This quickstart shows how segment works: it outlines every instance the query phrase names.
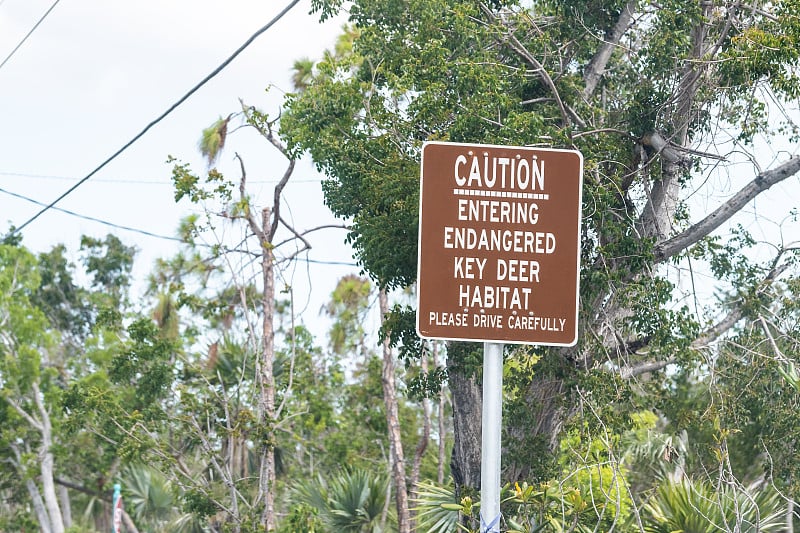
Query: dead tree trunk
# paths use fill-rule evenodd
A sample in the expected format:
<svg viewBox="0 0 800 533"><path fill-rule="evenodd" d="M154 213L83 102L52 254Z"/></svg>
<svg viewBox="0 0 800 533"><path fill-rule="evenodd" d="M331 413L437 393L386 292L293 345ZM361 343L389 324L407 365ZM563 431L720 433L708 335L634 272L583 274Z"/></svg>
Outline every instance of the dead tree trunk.
<svg viewBox="0 0 800 533"><path fill-rule="evenodd" d="M416 499L418 492L418 486L422 461L424 455L429 443L431 431L431 410L430 401L427 397L422 399L423 414L423 431L419 438L415 451L412 467L410 483L411 489L411 500ZM427 356L423 354L421 361L421 369L423 373L427 373L428 369L428 365ZM416 512L410 511L412 520L416 520Z"/></svg>
<svg viewBox="0 0 800 533"><path fill-rule="evenodd" d="M407 533L411 532L407 485L405 475L405 462L401 437L397 397L394 358L387 333L387 335L383 342L383 358L382 381L390 447L397 513L399 533ZM381 289L379 295L379 304L382 320L388 313L388 296L385 289Z"/></svg>
<svg viewBox="0 0 800 533"><path fill-rule="evenodd" d="M276 224L270 219L278 213L273 214L270 207L264 207L260 225L249 209L246 212L247 221L251 230L258 239L261 250L262 291L261 295L262 323L261 353L257 363L257 378L259 382L260 390L258 421L262 431L257 443L260 463L259 470L258 500L263 502L260 522L267 532L276 529L275 503L274 499L276 478L275 447L275 438L274 427L276 420L274 364L274 329L273 325L275 292L275 260L272 241ZM240 185L241 200L246 201L246 176L243 163L240 159L242 174ZM284 176L284 183L294 166L290 165L289 169Z"/></svg>
<svg viewBox="0 0 800 533"><path fill-rule="evenodd" d="M261 394L259 416L263 429L260 446L259 494L265 500L260 523L268 532L276 528L274 497L276 474L274 434L275 412L275 384L273 371L274 355L274 332L273 327L274 305L274 260L271 244L262 230L257 235L261 243L262 253L262 310L263 314L262 327L262 349L259 368L260 394ZM270 208L263 208L261 228L269 228Z"/></svg>
<svg viewBox="0 0 800 533"><path fill-rule="evenodd" d="M27 488L32 498L37 517L43 530L48 530L52 533L64 533L65 527L55 487L55 464L53 452L53 440L52 425L49 413L43 402L41 393L37 380L31 384L31 396L37 411L32 414L23 409L19 403L11 399L7 399L8 404L34 429L40 434L41 440L38 446L38 455L40 459L40 476L42 488L41 494L35 484L27 483ZM21 455L12 461L19 469L23 468ZM18 454L19 448L11 448Z"/></svg>

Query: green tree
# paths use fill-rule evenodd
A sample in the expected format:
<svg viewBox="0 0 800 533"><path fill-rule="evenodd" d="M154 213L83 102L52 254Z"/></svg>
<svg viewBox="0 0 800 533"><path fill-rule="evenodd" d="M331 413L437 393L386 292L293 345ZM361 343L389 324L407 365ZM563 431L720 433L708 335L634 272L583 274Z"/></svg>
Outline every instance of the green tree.
<svg viewBox="0 0 800 533"><path fill-rule="evenodd" d="M296 155L307 152L329 179L324 183L327 204L337 215L351 220L349 239L366 271L382 288L406 287L415 281L419 154L422 141L431 140L572 148L582 151L585 161L579 344L568 348L517 348L538 358L538 363L515 376L515 399L508 405L506 473L509 479L546 479L558 471L554 462L563 430L574 423L598 431L604 424L623 432L627 413L649 404L668 411L676 382L684 378L708 384L708 364L734 332L752 327L761 314L780 325L789 312L782 295L796 274L793 247L778 244L765 259L754 252L756 241L741 230L726 231L729 223L743 221L747 205L761 193L799 173L798 157L759 158L757 145L764 140L797 139L798 127L787 112L800 93L800 22L797 1L759 2L745 9L738 2L538 1L528 3L445 0L386 1L356 0L347 6L355 33L351 54L328 55L316 65L314 81L301 93L289 95L280 130ZM457 386L474 373L474 363L451 345L448 362L456 428L454 471L457 485L476 486L468 458L475 445L459 431L459 413L475 410L475 386ZM685 305L703 295L679 282L680 271L704 275L720 296L715 306ZM692 198L714 196L713 183L743 161L757 161L737 173L732 194L699 210ZM747 338L745 350L774 357L763 338ZM316 2L324 16L338 10L342 2Z"/></svg>
<svg viewBox="0 0 800 533"><path fill-rule="evenodd" d="M64 406L70 388L96 371L98 366L108 362L107 352L93 350L101 343L114 344L113 339L94 336L94 325L101 316L118 314L128 283L133 252L112 235L103 240L83 238L82 247L85 272L93 278L93 287L81 287L75 281L75 267L67 261L64 246L58 246L35 257L20 244L0 246L1 293L0 300L0 340L3 426L1 441L6 487L18 495L15 503L31 506L42 531L64 531L72 526L75 495L88 486L106 490L101 479L111 471L113 453L108 442L99 445L85 432L74 430L74 421Z"/></svg>
<svg viewBox="0 0 800 533"><path fill-rule="evenodd" d="M333 353L341 355L350 354L364 354L366 350L365 344L367 332L363 326L369 303L372 287L368 280L352 275L340 279L325 309L328 316L334 319L329 335L330 347Z"/></svg>
<svg viewBox="0 0 800 533"><path fill-rule="evenodd" d="M3 334L0 343L0 377L2 381L2 426L0 437L7 461L23 482L40 528L51 533L63 533L66 527L61 503L58 498L55 483L56 469L54 449L56 442L57 404L60 394L57 372L48 365L48 356L58 339L48 331L45 314L30 302L40 283L35 257L22 247L0 245L0 314Z"/></svg>

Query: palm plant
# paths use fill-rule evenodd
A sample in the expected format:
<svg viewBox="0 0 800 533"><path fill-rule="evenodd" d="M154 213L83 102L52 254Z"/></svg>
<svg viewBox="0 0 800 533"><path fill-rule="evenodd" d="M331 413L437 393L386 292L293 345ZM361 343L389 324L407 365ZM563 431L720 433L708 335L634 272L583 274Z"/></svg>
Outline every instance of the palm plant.
<svg viewBox="0 0 800 533"><path fill-rule="evenodd" d="M120 474L120 481L123 488L123 495L125 508L139 527L148 530L175 533L200 533L204 530L198 519L192 514L182 513L177 506L178 500L174 487L161 472L147 465L135 464L126 467Z"/></svg>
<svg viewBox="0 0 800 533"><path fill-rule="evenodd" d="M543 532L560 533L589 533L598 530L595 523L592 528L584 523L592 521L592 508L581 496L581 491L574 488L563 491L554 483L534 485L516 483L512 486L507 484L501 490L501 507L503 515L504 526L509 533L539 533ZM417 515L419 530L431 533L451 533L456 531L473 532L484 531L479 528L480 502L466 496L457 504L454 491L450 488L424 482L419 485L418 495L414 502Z"/></svg>
<svg viewBox="0 0 800 533"><path fill-rule="evenodd" d="M327 480L319 475L317 479L299 483L293 490L293 500L297 503L309 506L316 511L320 519L329 530L346 533L381 533L386 525L381 523L386 505L388 478L384 475L378 475L362 469L355 468L341 470Z"/></svg>
<svg viewBox="0 0 800 533"><path fill-rule="evenodd" d="M144 465L129 465L123 471L121 475L125 489L124 500L126 509L139 524L150 525L166 521L173 509L174 500L170 484L163 475L154 469Z"/></svg>
<svg viewBox="0 0 800 533"><path fill-rule="evenodd" d="M714 487L707 482L693 480L687 477L676 479L668 477L664 479L649 502L643 508L643 523L648 533L671 533L677 531L688 533L715 533L721 531L735 531L743 533L770 533L784 530L786 512L779 495L772 490L755 486L743 487L736 487L729 485Z"/></svg>
<svg viewBox="0 0 800 533"><path fill-rule="evenodd" d="M295 61L292 68L292 84L296 91L301 92L305 90L313 81L314 74L313 73L314 62L308 58L303 58Z"/></svg>
<svg viewBox="0 0 800 533"><path fill-rule="evenodd" d="M455 503L454 493L451 489L427 482L420 482L417 487L417 493L416 498L412 504L416 513L420 530L432 533L448 533L456 531L461 506Z"/></svg>

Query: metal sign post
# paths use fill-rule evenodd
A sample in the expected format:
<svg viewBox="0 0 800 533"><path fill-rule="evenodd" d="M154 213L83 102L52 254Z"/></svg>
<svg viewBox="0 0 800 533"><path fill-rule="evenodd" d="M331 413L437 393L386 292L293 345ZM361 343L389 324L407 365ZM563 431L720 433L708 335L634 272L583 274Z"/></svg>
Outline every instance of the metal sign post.
<svg viewBox="0 0 800 533"><path fill-rule="evenodd" d="M501 516L500 505L501 436L502 420L502 389L503 355L504 344L486 342L484 346L483 375L482 436L481 461L481 490L480 533L499 533Z"/></svg>

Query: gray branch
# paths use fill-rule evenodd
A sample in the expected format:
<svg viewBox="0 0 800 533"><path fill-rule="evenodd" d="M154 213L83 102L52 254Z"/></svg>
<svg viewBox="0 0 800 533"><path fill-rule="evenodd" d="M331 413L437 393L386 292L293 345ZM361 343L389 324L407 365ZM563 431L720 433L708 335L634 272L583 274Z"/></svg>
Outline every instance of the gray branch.
<svg viewBox="0 0 800 533"><path fill-rule="evenodd" d="M239 186L240 196L241 200L246 204L245 217L251 230L259 240L259 244L262 249L270 244L264 232L264 228L260 228L253 214L246 193L246 170L242 159L238 153L234 155L239 162L241 173L241 177Z"/></svg>
<svg viewBox="0 0 800 533"><path fill-rule="evenodd" d="M629 27L633 17L633 13L638 3L638 0L630 0L623 8L617 21L607 34L593 57L587 66L584 75L585 86L583 94L586 99L594 92L605 70L609 60L615 47L617 47L622 36Z"/></svg>
<svg viewBox="0 0 800 533"><path fill-rule="evenodd" d="M44 426L38 419L34 418L31 414L24 410L18 402L14 399L10 398L6 398L7 403L23 418L27 421L29 425L41 433L44 431Z"/></svg>
<svg viewBox="0 0 800 533"><path fill-rule="evenodd" d="M280 181L276 186L274 190L274 196L272 214L273 218L268 237L271 242L274 238L277 231L280 216L280 205L281 195L283 190L293 173L295 165L295 159L289 158L289 164ZM281 150L286 156L285 148Z"/></svg>
<svg viewBox="0 0 800 533"><path fill-rule="evenodd" d="M800 171L800 157L794 157L774 169L760 173L757 177L739 191L731 198L702 220L681 233L656 245L654 252L656 262L662 262L696 243L708 235L736 214L750 201L762 192L792 176Z"/></svg>

